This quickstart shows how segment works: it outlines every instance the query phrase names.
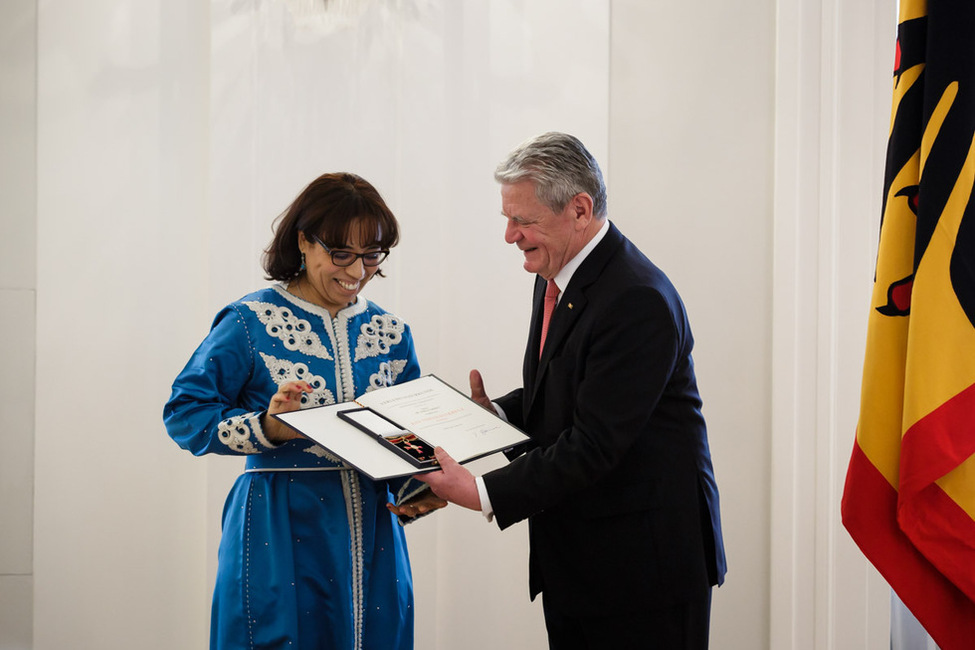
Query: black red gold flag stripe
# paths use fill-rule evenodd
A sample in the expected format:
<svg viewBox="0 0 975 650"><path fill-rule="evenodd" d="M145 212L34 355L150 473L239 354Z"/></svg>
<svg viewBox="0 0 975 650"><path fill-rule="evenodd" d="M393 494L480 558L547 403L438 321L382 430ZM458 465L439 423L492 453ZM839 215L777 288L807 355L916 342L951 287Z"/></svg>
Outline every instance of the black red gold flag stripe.
<svg viewBox="0 0 975 650"><path fill-rule="evenodd" d="M892 116L885 175L882 222L864 365L859 422L842 501L843 523L860 548L943 650L975 648L975 213L975 3L970 0L901 0L894 73Z"/></svg>

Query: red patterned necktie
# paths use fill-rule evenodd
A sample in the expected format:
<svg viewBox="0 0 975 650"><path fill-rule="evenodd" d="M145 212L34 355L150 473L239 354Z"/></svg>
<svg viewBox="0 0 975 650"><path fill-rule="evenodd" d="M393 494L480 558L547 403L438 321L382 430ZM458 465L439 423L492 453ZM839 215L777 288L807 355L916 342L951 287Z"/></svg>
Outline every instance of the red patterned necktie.
<svg viewBox="0 0 975 650"><path fill-rule="evenodd" d="M539 359L543 351L550 321L555 308L558 296L560 291L554 280L548 280L544 301L542 328L539 349Z"/></svg>

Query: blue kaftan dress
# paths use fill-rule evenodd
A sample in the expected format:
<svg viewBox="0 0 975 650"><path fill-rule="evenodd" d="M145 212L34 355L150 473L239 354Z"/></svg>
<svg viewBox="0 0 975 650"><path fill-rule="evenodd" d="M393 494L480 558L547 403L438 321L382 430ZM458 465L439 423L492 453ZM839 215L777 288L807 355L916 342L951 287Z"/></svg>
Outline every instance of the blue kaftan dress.
<svg viewBox="0 0 975 650"><path fill-rule="evenodd" d="M322 447L303 438L276 445L265 439L259 419L280 384L294 380L309 382L315 391L302 396L302 408L349 401L367 391L418 377L419 367L408 325L362 297L332 318L327 310L302 300L277 285L251 294L221 310L209 333L174 382L172 395L163 412L168 433L179 445L197 455L209 453L246 455L245 472L238 478L225 503L211 623L211 648L378 649L413 648L413 586L404 532L384 503L403 501L424 486L410 479L375 482L345 465Z"/></svg>

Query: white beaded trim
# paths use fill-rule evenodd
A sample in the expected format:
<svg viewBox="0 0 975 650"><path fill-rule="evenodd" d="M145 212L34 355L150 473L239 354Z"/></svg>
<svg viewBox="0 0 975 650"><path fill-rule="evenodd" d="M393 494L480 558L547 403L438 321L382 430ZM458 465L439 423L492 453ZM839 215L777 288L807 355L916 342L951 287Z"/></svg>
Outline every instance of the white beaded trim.
<svg viewBox="0 0 975 650"><path fill-rule="evenodd" d="M347 508L347 514L349 522L351 553L352 605L354 616L354 650L362 650L363 636L364 601L363 576L363 531L361 499L361 489L357 473L348 470L342 474L343 487Z"/></svg>

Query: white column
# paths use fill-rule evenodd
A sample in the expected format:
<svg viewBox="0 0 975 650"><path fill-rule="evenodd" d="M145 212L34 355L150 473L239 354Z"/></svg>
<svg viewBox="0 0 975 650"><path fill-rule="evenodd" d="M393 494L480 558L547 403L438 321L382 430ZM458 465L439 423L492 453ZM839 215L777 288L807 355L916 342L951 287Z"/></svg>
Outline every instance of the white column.
<svg viewBox="0 0 975 650"><path fill-rule="evenodd" d="M885 584L860 553L840 523L839 506L856 425L867 317L878 233L893 61L896 8L884 2L844 3L834 0L779 1L777 18L776 121L773 260L772 511L770 647L788 649L885 649L889 647L888 598Z"/></svg>
<svg viewBox="0 0 975 650"><path fill-rule="evenodd" d="M0 221L3 230L0 239L0 413L0 577L0 647L18 650L32 647L33 577L33 524L34 444L36 256L36 35L36 0L14 0L0 4L0 141Z"/></svg>

